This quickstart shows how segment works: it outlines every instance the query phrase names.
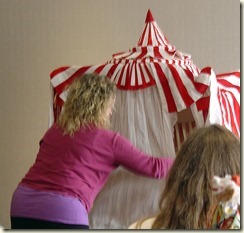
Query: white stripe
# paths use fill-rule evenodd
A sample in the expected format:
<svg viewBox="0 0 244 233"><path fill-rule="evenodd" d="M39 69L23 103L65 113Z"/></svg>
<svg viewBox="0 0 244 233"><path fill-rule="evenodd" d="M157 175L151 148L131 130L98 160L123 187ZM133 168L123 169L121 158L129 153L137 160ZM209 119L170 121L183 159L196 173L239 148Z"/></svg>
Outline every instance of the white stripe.
<svg viewBox="0 0 244 233"><path fill-rule="evenodd" d="M193 75L197 77L195 77L195 82L200 83L198 84L203 84L207 86L211 85L210 84L210 82L213 78L216 79L215 73L214 73L212 69L211 68L210 74L206 73L198 73L198 75Z"/></svg>
<svg viewBox="0 0 244 233"><path fill-rule="evenodd" d="M101 66L101 64L98 65L92 66L91 66L87 69L85 73L88 74L93 73L97 68Z"/></svg>
<svg viewBox="0 0 244 233"><path fill-rule="evenodd" d="M111 77L111 80L114 81L115 81L116 78L118 74L121 70L123 66L122 64L118 64L116 67L116 68ZM117 79L116 84L118 81Z"/></svg>
<svg viewBox="0 0 244 233"><path fill-rule="evenodd" d="M144 38L142 38L143 40L142 44L143 46L147 46L148 42L149 34L149 24L147 24L146 27Z"/></svg>
<svg viewBox="0 0 244 233"><path fill-rule="evenodd" d="M135 64L133 64L131 68L131 83L130 81L131 86L135 86Z"/></svg>
<svg viewBox="0 0 244 233"><path fill-rule="evenodd" d="M120 59L126 59L130 60L136 58L137 56L137 54L135 53L130 52L127 56L124 56Z"/></svg>
<svg viewBox="0 0 244 233"><path fill-rule="evenodd" d="M217 79L218 82L224 80L225 80L235 86L241 87L240 86L240 78L235 75L229 75L227 76L218 76Z"/></svg>
<svg viewBox="0 0 244 233"><path fill-rule="evenodd" d="M166 45L167 47L167 44L165 40L164 36L161 32L161 30L157 24L158 23L154 23L154 29L152 30L155 30L155 34L157 34L157 38L159 42L157 43L160 43L162 45Z"/></svg>
<svg viewBox="0 0 244 233"><path fill-rule="evenodd" d="M59 97L65 102L67 98L68 90L69 89L65 89L60 95Z"/></svg>
<svg viewBox="0 0 244 233"><path fill-rule="evenodd" d="M153 27L151 27L151 33L152 45L155 46L159 45L158 41L156 39L155 33L156 35L156 33Z"/></svg>
<svg viewBox="0 0 244 233"><path fill-rule="evenodd" d="M119 59L129 56L131 54L130 50L129 52L125 52L121 54L117 55L114 56L114 59Z"/></svg>
<svg viewBox="0 0 244 233"><path fill-rule="evenodd" d="M162 66L162 64L160 64L161 68L163 71L167 79L170 89L172 95L176 105L177 110L180 111L186 108L186 106L179 91L177 86L175 82L175 80L170 71L168 67L169 66ZM182 77L182 81L184 78L185 77Z"/></svg>
<svg viewBox="0 0 244 233"><path fill-rule="evenodd" d="M108 72L113 65L114 64L109 63L108 65L107 63L101 71L100 74L103 75L107 75L108 73Z"/></svg>
<svg viewBox="0 0 244 233"><path fill-rule="evenodd" d="M240 127L237 122L237 114L240 114L240 112L235 112L234 109L234 104L233 99L230 93L226 93L224 94L226 99L231 107L230 109L228 105L228 111L229 115L230 115L229 111L233 112L232 113L235 125L238 131L239 136L240 134L239 129Z"/></svg>
<svg viewBox="0 0 244 233"><path fill-rule="evenodd" d="M125 86L126 80L127 71L129 67L129 64L128 64L124 66L126 67L125 68L123 72L122 79L120 84L123 86Z"/></svg>
<svg viewBox="0 0 244 233"><path fill-rule="evenodd" d="M235 88L230 87L228 88L221 86L218 82L218 87L223 93L223 91L227 93L229 92L233 94L234 97L230 97L232 98L235 98L239 105L240 105L240 92Z"/></svg>
<svg viewBox="0 0 244 233"><path fill-rule="evenodd" d="M159 51L161 55L164 59L171 60L173 59L173 55L171 55L167 52L165 50L163 46L160 46L159 49Z"/></svg>
<svg viewBox="0 0 244 233"><path fill-rule="evenodd" d="M162 108L168 112L168 107L167 102L165 96L165 94L162 88L162 86L158 77L155 67L153 63L149 63L149 64L151 68L153 78L154 77L156 84L157 88L159 92L160 99L162 103Z"/></svg>
<svg viewBox="0 0 244 233"><path fill-rule="evenodd" d="M188 76L187 76L182 68L176 66L175 68L180 76L181 78L181 80L189 95L194 101L196 101L202 97L202 93L200 93L196 90L194 85ZM209 78L208 76L207 78ZM209 81L210 83L210 80Z"/></svg>
<svg viewBox="0 0 244 233"><path fill-rule="evenodd" d="M138 85L142 85L143 82L142 81L141 72L139 68L140 64L137 63L136 66L138 81Z"/></svg>
<svg viewBox="0 0 244 233"><path fill-rule="evenodd" d="M119 69L116 75L114 80L117 85L118 83L122 69Z"/></svg>
<svg viewBox="0 0 244 233"><path fill-rule="evenodd" d="M157 24L155 23L154 25L157 30L157 34L161 37L161 41L163 42L160 42L164 45L166 45L169 49L170 50L174 50L175 48L175 47L171 45L167 42L165 37L161 31L161 30Z"/></svg>
<svg viewBox="0 0 244 233"><path fill-rule="evenodd" d="M147 66L150 71L150 66L149 68L147 64L142 64L144 63L141 64L142 72L143 74L141 75L143 75L145 80L147 84L148 83L150 82L150 78L149 78L145 68L145 65Z"/></svg>
<svg viewBox="0 0 244 233"><path fill-rule="evenodd" d="M225 103L227 102L225 96L220 93L219 94L220 106L223 120L223 124L226 125L228 125L227 118L228 113L227 115L227 110L228 106L227 109L224 104L225 101Z"/></svg>
<svg viewBox="0 0 244 233"><path fill-rule="evenodd" d="M54 86L52 87L56 87L64 82L70 78L77 70L81 68L82 67L77 67L71 66L73 67L70 67L64 71L61 72L56 75L51 79L51 84Z"/></svg>

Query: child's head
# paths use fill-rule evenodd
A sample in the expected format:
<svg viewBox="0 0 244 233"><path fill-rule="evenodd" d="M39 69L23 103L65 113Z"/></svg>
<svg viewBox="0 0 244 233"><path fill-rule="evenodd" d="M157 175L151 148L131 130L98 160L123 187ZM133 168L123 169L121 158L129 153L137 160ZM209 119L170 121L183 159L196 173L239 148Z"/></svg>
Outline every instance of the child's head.
<svg viewBox="0 0 244 233"><path fill-rule="evenodd" d="M181 229L204 229L204 226L208 211L213 203L213 194L211 190L211 183L214 176L224 177L226 175L233 175L240 174L240 141L233 133L224 127L216 124L204 127L203 127L194 131L182 145L168 176L165 188L161 198L160 205L162 213L160 217L158 217L154 224L154 228Z"/></svg>

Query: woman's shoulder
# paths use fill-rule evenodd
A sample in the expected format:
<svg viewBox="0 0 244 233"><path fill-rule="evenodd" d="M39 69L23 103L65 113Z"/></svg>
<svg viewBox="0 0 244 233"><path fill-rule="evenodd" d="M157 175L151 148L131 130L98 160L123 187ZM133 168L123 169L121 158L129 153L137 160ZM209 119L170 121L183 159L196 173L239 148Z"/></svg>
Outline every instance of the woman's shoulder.
<svg viewBox="0 0 244 233"><path fill-rule="evenodd" d="M111 138L115 136L117 133L109 129L105 128L93 128L91 129L93 132L97 132L96 133L101 135L102 136L107 137L111 137Z"/></svg>
<svg viewBox="0 0 244 233"><path fill-rule="evenodd" d="M80 130L79 135L89 135L94 138L94 137L99 141L113 141L113 140L118 134L118 133L113 131L109 129L104 128L92 127L87 127L85 128Z"/></svg>
<svg viewBox="0 0 244 233"><path fill-rule="evenodd" d="M130 225L128 229L151 229L154 222L156 218L157 217L148 217L137 221Z"/></svg>

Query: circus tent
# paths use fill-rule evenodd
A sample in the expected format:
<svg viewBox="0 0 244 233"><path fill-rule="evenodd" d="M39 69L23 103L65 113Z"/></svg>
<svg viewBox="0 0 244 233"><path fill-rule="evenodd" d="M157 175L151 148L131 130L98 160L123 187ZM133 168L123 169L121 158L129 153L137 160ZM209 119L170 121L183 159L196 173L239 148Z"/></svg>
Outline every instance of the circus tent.
<svg viewBox="0 0 244 233"><path fill-rule="evenodd" d="M58 96L65 102L65 87L79 74L95 72L101 74L106 75L116 82L117 86L120 90L140 90L155 85L161 86L162 92L162 96L164 104L163 107L166 111L171 112L181 111L196 101L201 97L208 87L210 82L211 68L207 67L200 72L194 63L193 63L189 54L184 54L171 45L161 31L149 10L148 10L145 27L136 47L132 48L127 52L118 53L113 55L113 59L101 65L85 66L76 67L74 66L67 66L58 68L51 73L51 82Z"/></svg>
<svg viewBox="0 0 244 233"><path fill-rule="evenodd" d="M240 135L240 71L216 75L210 66L200 69L191 61L191 56L180 51L170 44L154 19L149 9L145 21L145 26L136 46L128 51L114 54L111 60L99 65L81 66L63 66L56 69L50 74L53 96L51 106L50 125L56 120L66 99L66 87L79 75L86 73L96 73L109 76L116 83L118 90L116 101L116 110L112 116L112 129L126 137L136 146L145 152L157 156L165 156L174 157L181 144L194 128L213 123L225 124L229 129ZM96 199L90 218L91 228L123 229L128 227L133 221L154 213L158 211L158 201L164 182L137 176L120 167L111 176L108 182Z"/></svg>

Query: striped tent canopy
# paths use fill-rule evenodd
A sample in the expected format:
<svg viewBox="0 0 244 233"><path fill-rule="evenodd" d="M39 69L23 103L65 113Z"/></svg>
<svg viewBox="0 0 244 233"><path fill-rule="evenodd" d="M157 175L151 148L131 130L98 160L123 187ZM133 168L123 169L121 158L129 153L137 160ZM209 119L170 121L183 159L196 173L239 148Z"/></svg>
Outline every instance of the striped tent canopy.
<svg viewBox="0 0 244 233"><path fill-rule="evenodd" d="M182 53L169 43L167 39L162 32L153 17L150 10L148 10L145 22L145 26L136 47L134 47L128 51L114 54L113 59L103 64L88 66L66 66L55 69L50 75L52 84L56 97L56 112L66 98L65 87L70 84L77 75L94 72L99 74L106 75L116 82L118 89L123 90L140 90L151 86L156 85L161 89L160 94L165 110L169 112L175 112L180 111L188 107L200 98L209 86L210 80L210 76L212 71L210 67L206 67L200 71L193 62L190 55Z"/></svg>
<svg viewBox="0 0 244 233"><path fill-rule="evenodd" d="M230 72L216 75L217 83L217 95L218 101L220 108L220 113L221 119L220 124L224 125L237 136L240 137L240 115L241 111L240 106L240 71L236 71L234 72ZM209 111L210 111L214 109L210 109Z"/></svg>
<svg viewBox="0 0 244 233"><path fill-rule="evenodd" d="M241 111L240 104L240 71L237 71L225 73L217 74L216 76L212 77L212 81L209 88L199 100L195 104L196 107L195 112L199 113L203 119L202 124L197 124L199 126L216 123L223 125L231 131L238 137L240 137L240 115ZM199 123L196 117L195 121L189 122L177 122L175 126L174 134L174 138L175 148L177 152L181 145L186 139L191 132L197 127L196 122ZM192 110L194 113L194 108Z"/></svg>

